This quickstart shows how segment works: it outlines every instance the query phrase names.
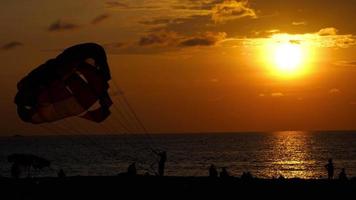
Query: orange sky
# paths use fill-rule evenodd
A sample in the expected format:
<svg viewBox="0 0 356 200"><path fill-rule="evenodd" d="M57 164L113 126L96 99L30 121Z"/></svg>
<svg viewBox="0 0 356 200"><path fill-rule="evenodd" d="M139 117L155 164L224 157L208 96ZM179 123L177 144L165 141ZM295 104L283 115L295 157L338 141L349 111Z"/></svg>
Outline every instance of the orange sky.
<svg viewBox="0 0 356 200"><path fill-rule="evenodd" d="M2 0L0 4L0 58L2 62L2 72L0 76L0 87L2 94L0 100L1 115L0 128L1 134L43 134L49 131L63 133L73 126L77 129L71 133L101 132L118 130L115 124L116 117L111 117L101 126L75 118L50 125L38 126L24 123L17 117L16 108L13 99L16 93L16 83L30 71L48 59L58 55L65 47L84 42L97 42L106 48L114 81L120 86L149 131L154 132L214 132L237 131L304 130L345 130L356 129L356 37L356 28L352 22L356 15L355 10L356 0L339 1L329 0L251 0L247 1L223 0L131 0L124 1L80 0L75 1L65 0L56 2L41 0L26 1L14 0ZM287 42L307 46L308 52L306 56L308 61L303 63L305 70L302 74L289 76L280 75L273 63L265 61L272 53L265 43L272 42L275 46L283 42L282 35L287 35Z"/></svg>

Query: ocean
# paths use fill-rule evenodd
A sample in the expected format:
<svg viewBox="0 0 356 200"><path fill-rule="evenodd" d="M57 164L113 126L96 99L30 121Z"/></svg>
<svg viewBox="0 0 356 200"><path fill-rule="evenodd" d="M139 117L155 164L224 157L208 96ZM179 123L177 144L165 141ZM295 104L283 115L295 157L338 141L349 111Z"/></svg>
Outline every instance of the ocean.
<svg viewBox="0 0 356 200"><path fill-rule="evenodd" d="M138 173L143 174L147 172L153 175L157 170L157 157L151 149L167 151L166 175L175 176L207 176L209 165L214 164L220 171L221 167L226 167L231 175L238 176L247 171L251 172L253 176L261 178L270 178L282 176L289 178L309 178L318 179L327 177L325 166L329 158L333 158L336 177L342 168L346 168L347 176L352 177L356 176L356 132L319 132L285 131L284 132L236 133L182 134L136 135L129 135L61 136L2 137L0 137L0 176L10 176L11 163L7 162L7 156L14 153L28 153L43 157L51 161L51 168L38 172L33 172L32 176L57 176L58 169L63 169L68 176L104 175L115 175L125 172L129 164L136 162Z"/></svg>

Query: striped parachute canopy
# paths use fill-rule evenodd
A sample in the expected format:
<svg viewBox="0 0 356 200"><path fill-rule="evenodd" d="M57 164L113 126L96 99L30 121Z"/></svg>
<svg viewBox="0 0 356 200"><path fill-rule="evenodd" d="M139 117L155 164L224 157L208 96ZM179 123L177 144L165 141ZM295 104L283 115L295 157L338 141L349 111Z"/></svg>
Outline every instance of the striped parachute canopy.
<svg viewBox="0 0 356 200"><path fill-rule="evenodd" d="M19 117L26 122L37 124L48 122L52 122L72 116L78 116L96 122L102 122L111 114L109 109L112 104L111 98L108 94L109 85L108 82L111 78L109 67L107 61L105 50L100 45L92 43L86 43L70 47L54 59L49 60L31 72L19 82L17 86L18 90L15 100Z"/></svg>

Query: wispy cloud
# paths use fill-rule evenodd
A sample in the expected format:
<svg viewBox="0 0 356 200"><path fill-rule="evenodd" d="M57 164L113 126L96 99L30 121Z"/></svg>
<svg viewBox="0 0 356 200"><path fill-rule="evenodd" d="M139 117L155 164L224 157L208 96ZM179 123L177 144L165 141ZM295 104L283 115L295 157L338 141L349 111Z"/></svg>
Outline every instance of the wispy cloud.
<svg viewBox="0 0 356 200"><path fill-rule="evenodd" d="M105 2L105 5L109 8L129 8L129 5L121 2L115 1L109 1Z"/></svg>
<svg viewBox="0 0 356 200"><path fill-rule="evenodd" d="M275 93L271 93L271 97L281 97L285 96L283 93L279 92L273 92Z"/></svg>
<svg viewBox="0 0 356 200"><path fill-rule="evenodd" d="M324 28L318 31L317 34L321 36L332 36L337 35L338 31L336 28L332 27L326 27L328 28Z"/></svg>
<svg viewBox="0 0 356 200"><path fill-rule="evenodd" d="M61 20L57 20L48 27L48 31L54 32L56 31L60 31L73 30L79 28L80 26L76 24L69 22L68 22Z"/></svg>
<svg viewBox="0 0 356 200"><path fill-rule="evenodd" d="M246 38L236 38L236 41L242 42L244 46L260 46L272 41L278 43L290 43L304 45L312 47L331 48L347 48L356 45L356 38L354 35L350 34L343 35L337 34L338 32L336 28L330 27L329 28L325 28L313 33L297 34L279 33L273 34L273 33L266 37ZM234 39L229 39L232 40Z"/></svg>
<svg viewBox="0 0 356 200"><path fill-rule="evenodd" d="M174 44L179 40L179 36L174 32L171 32L161 31L159 32L151 33L140 38L138 43L140 46L144 46L161 45L167 45Z"/></svg>
<svg viewBox="0 0 356 200"><path fill-rule="evenodd" d="M297 26L303 26L308 24L304 21L298 21L296 22L292 22L292 25Z"/></svg>
<svg viewBox="0 0 356 200"><path fill-rule="evenodd" d="M100 15L99 15L92 20L91 23L92 24L98 24L110 18L110 15L108 14L102 14Z"/></svg>
<svg viewBox="0 0 356 200"><path fill-rule="evenodd" d="M329 90L328 93L331 94L339 94L341 92L340 89L336 88L333 88Z"/></svg>
<svg viewBox="0 0 356 200"><path fill-rule="evenodd" d="M234 0L226 0L221 3L215 5L212 9L212 18L215 23L222 23L226 21L231 20L247 17L253 18L257 18L257 16L254 10L255 9L250 8L247 0L238 1Z"/></svg>
<svg viewBox="0 0 356 200"><path fill-rule="evenodd" d="M4 50L9 50L25 45L22 43L17 41L13 41L8 43L7 43L2 46L1 49Z"/></svg>
<svg viewBox="0 0 356 200"><path fill-rule="evenodd" d="M187 47L200 46L210 46L214 45L220 41L224 40L226 37L226 33L224 32L212 33L214 32L206 32L205 34L198 36L190 38L185 39L180 42L179 46Z"/></svg>
<svg viewBox="0 0 356 200"><path fill-rule="evenodd" d="M340 60L342 61L338 61L333 64L337 66L348 67L356 67L356 61L354 60L347 60L349 61L345 60Z"/></svg>

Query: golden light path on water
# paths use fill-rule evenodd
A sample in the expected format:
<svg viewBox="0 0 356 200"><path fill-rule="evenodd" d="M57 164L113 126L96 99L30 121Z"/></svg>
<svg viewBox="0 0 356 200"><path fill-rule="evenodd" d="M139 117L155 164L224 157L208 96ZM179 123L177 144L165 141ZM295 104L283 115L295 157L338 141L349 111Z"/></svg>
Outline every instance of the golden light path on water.
<svg viewBox="0 0 356 200"><path fill-rule="evenodd" d="M310 133L306 132L298 131L284 131L282 132L274 132L273 147L274 151L269 155L272 162L272 166L275 166L275 169L271 170L274 172L269 176L278 176L282 175L286 178L296 178L294 177L303 178L317 178L321 175L318 174L314 168L317 164L315 160L312 158L312 154L309 149L312 148L313 142L309 136Z"/></svg>

